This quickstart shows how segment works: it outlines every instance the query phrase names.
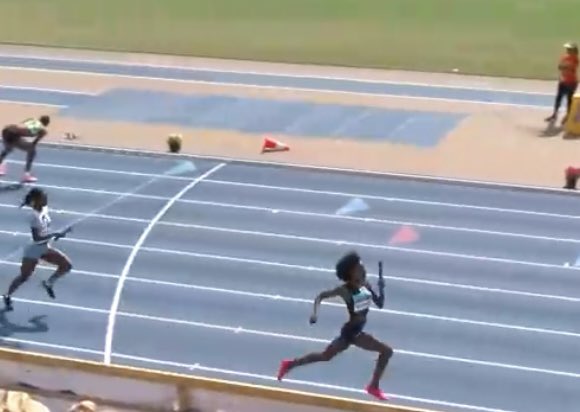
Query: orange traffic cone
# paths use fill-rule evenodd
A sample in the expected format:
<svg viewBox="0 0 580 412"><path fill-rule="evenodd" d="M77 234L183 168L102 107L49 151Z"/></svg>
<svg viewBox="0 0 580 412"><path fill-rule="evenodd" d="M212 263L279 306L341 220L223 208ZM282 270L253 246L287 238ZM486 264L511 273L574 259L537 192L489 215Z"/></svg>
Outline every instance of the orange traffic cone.
<svg viewBox="0 0 580 412"><path fill-rule="evenodd" d="M270 137L265 137L263 143L262 149L262 153L268 152L272 152L289 151L289 146Z"/></svg>
<svg viewBox="0 0 580 412"><path fill-rule="evenodd" d="M419 239L419 235L412 227L406 226L402 226L394 233L388 243L390 245L395 245L408 244L413 243Z"/></svg>

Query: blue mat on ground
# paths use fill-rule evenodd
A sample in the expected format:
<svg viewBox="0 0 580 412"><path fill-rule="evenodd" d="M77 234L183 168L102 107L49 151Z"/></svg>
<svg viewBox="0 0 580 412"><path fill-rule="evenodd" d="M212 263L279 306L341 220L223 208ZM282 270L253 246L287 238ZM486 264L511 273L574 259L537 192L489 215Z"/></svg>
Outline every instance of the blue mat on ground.
<svg viewBox="0 0 580 412"><path fill-rule="evenodd" d="M234 130L239 132L257 134L269 133L302 136L380 140L426 147L434 146L452 130L466 115L404 110L391 110L373 107L333 104L321 104L299 101L288 101L248 98L220 95L189 95L165 92L129 89L114 89L93 98L84 100L61 110L60 115L84 119L160 124L172 124L194 128Z"/></svg>

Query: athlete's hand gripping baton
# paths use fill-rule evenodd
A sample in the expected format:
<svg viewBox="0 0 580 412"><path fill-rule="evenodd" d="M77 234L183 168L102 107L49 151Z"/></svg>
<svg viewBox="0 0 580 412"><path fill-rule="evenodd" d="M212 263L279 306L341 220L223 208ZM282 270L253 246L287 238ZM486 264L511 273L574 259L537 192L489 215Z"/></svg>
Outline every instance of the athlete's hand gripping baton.
<svg viewBox="0 0 580 412"><path fill-rule="evenodd" d="M68 233L72 232L72 226L65 228L64 230L57 234L54 238L55 241L57 241L62 238L65 237Z"/></svg>

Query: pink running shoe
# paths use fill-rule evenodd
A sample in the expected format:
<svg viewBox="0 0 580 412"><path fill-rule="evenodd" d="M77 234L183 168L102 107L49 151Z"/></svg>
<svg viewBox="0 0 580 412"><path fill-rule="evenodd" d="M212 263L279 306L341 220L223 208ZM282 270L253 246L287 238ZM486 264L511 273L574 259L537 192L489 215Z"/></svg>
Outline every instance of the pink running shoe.
<svg viewBox="0 0 580 412"><path fill-rule="evenodd" d="M25 173L22 179L22 182L28 183L32 183L37 181L38 179L29 173Z"/></svg>
<svg viewBox="0 0 580 412"><path fill-rule="evenodd" d="M7 164L4 163L0 164L0 176L4 176L5 175L7 171L6 165Z"/></svg>
<svg viewBox="0 0 580 412"><path fill-rule="evenodd" d="M384 400L385 401L389 400L388 396L379 388L377 387L373 387L369 384L366 388L366 392L370 395L380 400Z"/></svg>
<svg viewBox="0 0 580 412"><path fill-rule="evenodd" d="M290 368L292 361L290 360L283 360L280 364L280 365L277 377L277 378L280 382L283 378L288 372Z"/></svg>

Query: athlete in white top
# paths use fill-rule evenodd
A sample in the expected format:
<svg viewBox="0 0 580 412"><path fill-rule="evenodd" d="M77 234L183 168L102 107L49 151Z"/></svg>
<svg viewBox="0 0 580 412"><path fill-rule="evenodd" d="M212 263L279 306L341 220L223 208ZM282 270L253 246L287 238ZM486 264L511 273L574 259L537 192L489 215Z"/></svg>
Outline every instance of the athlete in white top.
<svg viewBox="0 0 580 412"><path fill-rule="evenodd" d="M51 240L46 238L49 233L49 228L51 223L51 219L48 212L48 206L44 206L40 211L33 209L31 211L29 220L30 228L32 229L36 229L39 240L38 242L33 240L33 244L39 245L46 244Z"/></svg>
<svg viewBox="0 0 580 412"><path fill-rule="evenodd" d="M60 251L54 248L50 244L52 240L57 240L65 236L70 232L70 228L60 232L50 232L51 218L50 220L48 205L48 198L45 192L41 189L37 188L33 188L27 194L21 206L29 206L32 210L28 221L31 230L32 240L24 249L21 266L20 273L12 282L7 293L3 297L4 303L7 311L13 310L12 299L12 295L21 285L27 281L34 272L40 259L57 266L56 270L48 280L41 283L51 298L55 298L53 287L55 281L67 273L72 269L72 265L68 257Z"/></svg>

